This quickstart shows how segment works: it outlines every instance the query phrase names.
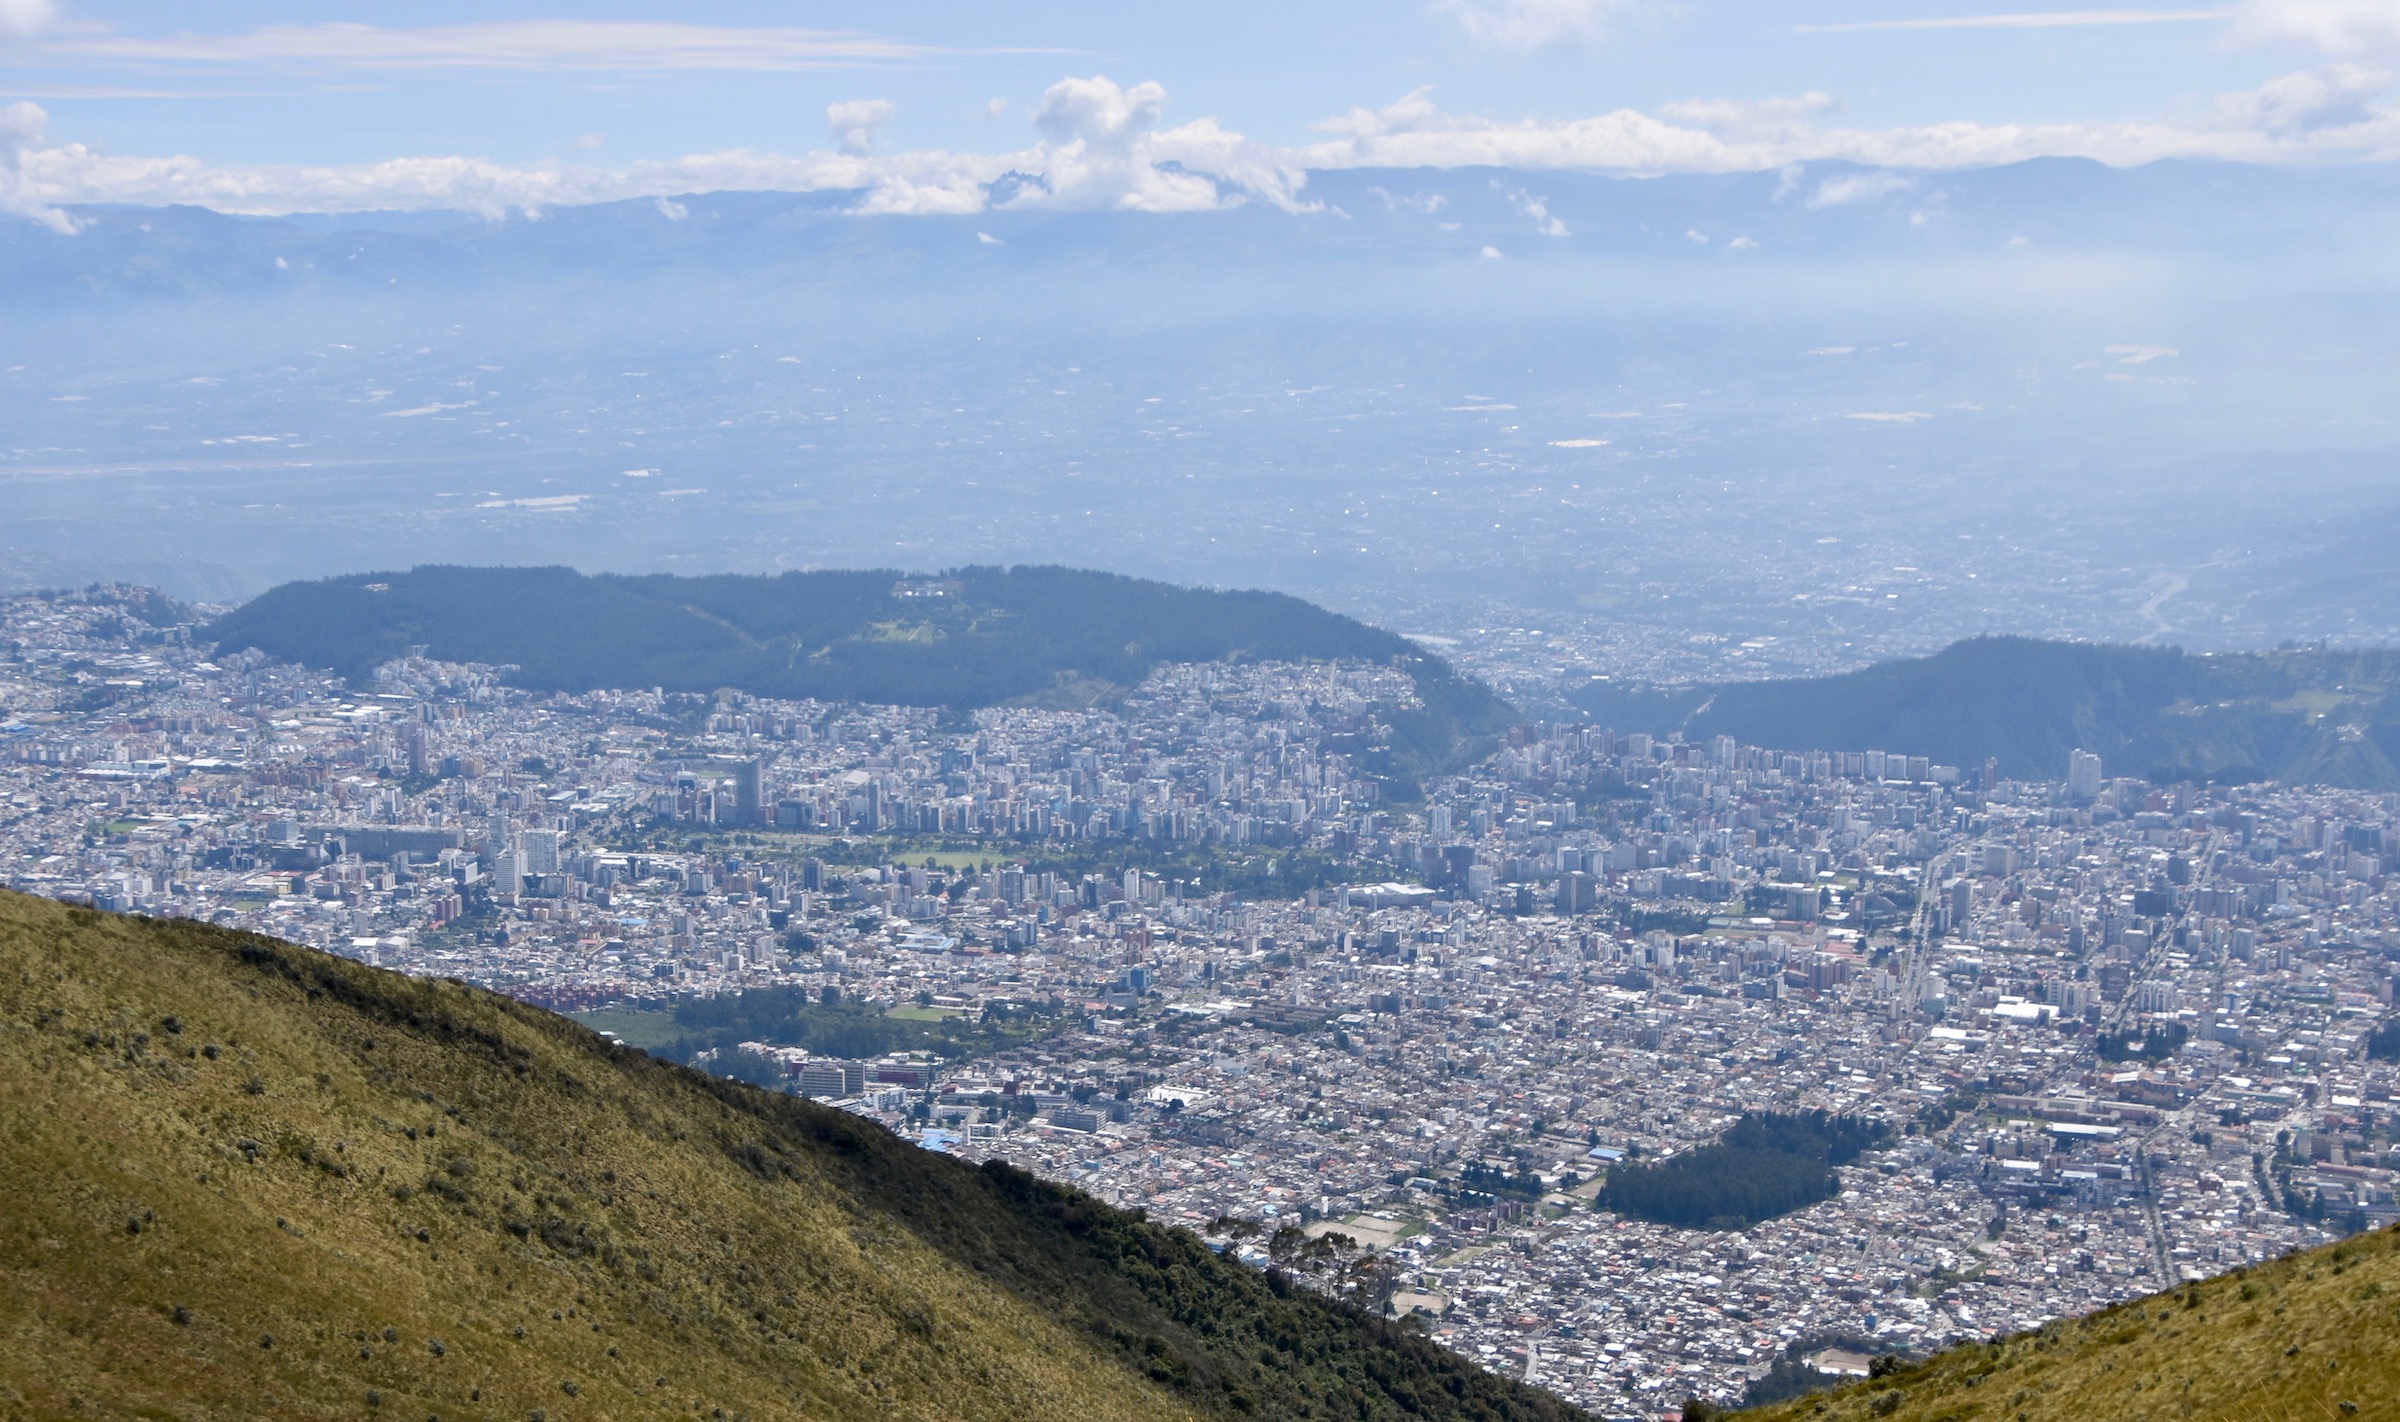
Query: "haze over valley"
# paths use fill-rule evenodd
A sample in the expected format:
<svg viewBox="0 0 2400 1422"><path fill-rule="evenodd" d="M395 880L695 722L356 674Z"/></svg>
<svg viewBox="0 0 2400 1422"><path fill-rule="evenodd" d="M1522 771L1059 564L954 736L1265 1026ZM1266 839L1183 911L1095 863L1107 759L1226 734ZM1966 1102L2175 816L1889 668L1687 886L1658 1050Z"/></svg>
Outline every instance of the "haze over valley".
<svg viewBox="0 0 2400 1422"><path fill-rule="evenodd" d="M0 0L0 1414L89 1418L1338 1418L1369 1422L2230 1422L2383 1416L2400 1387L2400 263L2400 0L2271 0L2050 11L1961 0L1220 0L1211 6L608 0Z"/></svg>
<svg viewBox="0 0 2400 1422"><path fill-rule="evenodd" d="M191 209L91 211L73 236L20 224L3 247L6 577L21 586L132 576L187 596L234 602L280 580L420 561L551 562L626 572L1056 562L1298 592L1404 630L1447 636L1512 690L1550 705L1559 671L1676 679L1835 670L1989 631L2224 648L2391 637L2392 357L2394 174L2383 168L2298 173L2191 161L2123 171L2069 159L1934 175L1816 165L1743 176L1628 178L1473 170L1309 174L1307 212L1254 203L1219 213L854 216L859 194L713 194L503 217L226 218Z"/></svg>

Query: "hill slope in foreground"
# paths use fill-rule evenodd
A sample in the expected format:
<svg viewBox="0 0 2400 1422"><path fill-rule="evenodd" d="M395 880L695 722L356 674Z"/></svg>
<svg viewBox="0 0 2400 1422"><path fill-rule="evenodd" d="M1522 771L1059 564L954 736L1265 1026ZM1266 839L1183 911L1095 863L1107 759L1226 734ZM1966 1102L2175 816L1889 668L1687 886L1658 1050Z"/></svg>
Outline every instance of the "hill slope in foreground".
<svg viewBox="0 0 2400 1422"><path fill-rule="evenodd" d="M2189 654L2178 649L2050 642L2014 637L1983 637L1960 642L1930 657L1889 662L1837 676L1650 689L1597 681L1568 695L1578 709L1621 731L1681 732L1693 740L1726 733L1745 743L1789 750L1885 750L1973 769L1990 756L2012 778L2063 779L2070 750L2100 753L2109 774L2176 780L2236 782L2266 778L2368 789L2400 789L2400 651Z"/></svg>
<svg viewBox="0 0 2400 1422"><path fill-rule="evenodd" d="M1956 1347L1867 1383L1743 1412L1742 1422L2172 1422L2303 1422L2400 1418L2400 1227L2393 1227L1986 1344Z"/></svg>
<svg viewBox="0 0 2400 1422"><path fill-rule="evenodd" d="M567 1020L458 983L412 980L272 940L185 923L120 918L0 892L0 1415L15 1417L865 1418L1572 1418L1573 1409L1459 1360L1426 1340L1214 1255L1200 1241L1011 1170L938 1158L847 1115L697 1074L607 1042Z"/></svg>

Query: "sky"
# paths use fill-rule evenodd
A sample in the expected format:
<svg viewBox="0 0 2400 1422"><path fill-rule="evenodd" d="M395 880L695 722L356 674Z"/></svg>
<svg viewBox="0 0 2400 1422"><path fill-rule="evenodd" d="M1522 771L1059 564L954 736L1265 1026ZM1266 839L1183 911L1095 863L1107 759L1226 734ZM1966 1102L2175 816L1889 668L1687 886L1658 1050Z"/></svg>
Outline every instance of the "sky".
<svg viewBox="0 0 2400 1422"><path fill-rule="evenodd" d="M2052 11L1965 0L1224 0L1207 5L889 0L878 3L277 3L273 0L0 0L0 209L70 230L74 204L195 202L233 212L459 207L491 213L724 188L857 189L867 211L962 213L1006 202L1176 211L1259 201L1306 207L1308 171L1351 166L1499 166L1629 173L1762 170L1813 159L1935 170L2070 153L2124 166L2173 156L2316 164L2400 160L2400 0L2241 0Z"/></svg>

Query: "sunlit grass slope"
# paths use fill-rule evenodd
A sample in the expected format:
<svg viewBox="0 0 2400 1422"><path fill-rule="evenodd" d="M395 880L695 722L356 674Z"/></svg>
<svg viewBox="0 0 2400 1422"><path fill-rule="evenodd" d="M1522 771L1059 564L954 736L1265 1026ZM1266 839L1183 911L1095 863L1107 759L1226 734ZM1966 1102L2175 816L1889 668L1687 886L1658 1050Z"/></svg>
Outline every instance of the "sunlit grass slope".
<svg viewBox="0 0 2400 1422"><path fill-rule="evenodd" d="M1570 1410L1396 1330L1213 1255L1197 1241L1010 1170L933 1157L843 1114L704 1077L606 1042L568 1020L454 983L415 981L275 941L188 924L127 919L0 893L0 1418L792 1418L1567 1417Z"/></svg>
<svg viewBox="0 0 2400 1422"><path fill-rule="evenodd" d="M1873 1381L1740 1414L1744 1422L1835 1422L1841 1418L1897 1422L2181 1422L2187 1418L2234 1422L2335 1422L2400 1418L2400 1230L2387 1229L1986 1345L1965 1345Z"/></svg>

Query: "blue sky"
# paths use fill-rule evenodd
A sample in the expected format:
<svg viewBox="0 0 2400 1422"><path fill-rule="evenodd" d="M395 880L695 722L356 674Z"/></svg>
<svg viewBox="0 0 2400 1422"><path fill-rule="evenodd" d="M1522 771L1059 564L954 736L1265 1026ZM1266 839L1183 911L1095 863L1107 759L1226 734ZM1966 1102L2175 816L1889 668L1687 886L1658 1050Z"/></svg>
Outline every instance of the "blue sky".
<svg viewBox="0 0 2400 1422"><path fill-rule="evenodd" d="M2182 154L2285 163L2400 159L2400 0L2246 0L2065 10L1912 0L1275 0L1222 0L1207 6L897 0L877 4L407 3L160 3L156 0L0 0L0 209L38 215L75 202L193 200L231 209L460 206L497 210L721 186L866 188L888 210L968 210L1002 171L1035 172L1050 186L1022 199L1174 208L1236 200L1305 203L1305 170L1333 165L1490 163L1630 172L1759 168L1819 158L1939 168L2069 152L2123 164Z"/></svg>

